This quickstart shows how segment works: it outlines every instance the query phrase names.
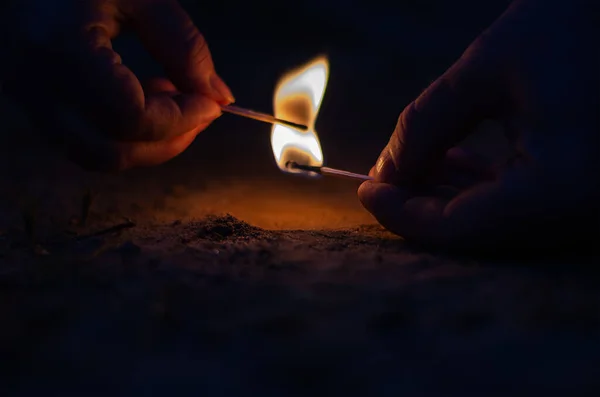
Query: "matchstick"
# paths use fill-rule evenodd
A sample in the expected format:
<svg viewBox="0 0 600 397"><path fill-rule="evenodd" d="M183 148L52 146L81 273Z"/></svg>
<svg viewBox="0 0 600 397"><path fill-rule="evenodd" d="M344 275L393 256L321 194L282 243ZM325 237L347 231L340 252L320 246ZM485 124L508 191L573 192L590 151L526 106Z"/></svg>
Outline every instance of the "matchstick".
<svg viewBox="0 0 600 397"><path fill-rule="evenodd" d="M308 130L307 126L300 124L277 118L271 115L254 111L252 110L242 108L235 106L227 105L221 107L222 111L248 118L273 124L279 124L304 131Z"/></svg>
<svg viewBox="0 0 600 397"><path fill-rule="evenodd" d="M314 172L321 175L338 177L343 178L355 180L364 181L373 180L373 178L367 175L360 174L354 173L348 171L336 169L328 167L321 167L302 165L291 161L286 163L286 167L290 169L295 169L307 171Z"/></svg>

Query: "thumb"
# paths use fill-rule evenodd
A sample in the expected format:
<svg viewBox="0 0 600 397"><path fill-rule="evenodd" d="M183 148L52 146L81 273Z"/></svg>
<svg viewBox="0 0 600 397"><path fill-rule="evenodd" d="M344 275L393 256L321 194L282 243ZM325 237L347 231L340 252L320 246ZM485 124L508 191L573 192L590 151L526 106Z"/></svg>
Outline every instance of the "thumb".
<svg viewBox="0 0 600 397"><path fill-rule="evenodd" d="M438 163L442 161L447 151L466 137L480 121L499 112L501 103L500 76L496 72L499 68L485 52L472 45L455 64L433 83L414 101L407 106L400 115L395 129L387 145L382 152L371 174L378 181L395 184L405 182L415 182L427 176Z"/></svg>
<svg viewBox="0 0 600 397"><path fill-rule="evenodd" d="M133 9L131 17L138 35L149 52L164 68L169 78L181 92L199 92L214 99L221 104L226 104L234 102L234 98L229 88L218 75L215 70L212 58L207 43L189 16L176 0L158 0L149 2L144 1L140 3L139 9Z"/></svg>

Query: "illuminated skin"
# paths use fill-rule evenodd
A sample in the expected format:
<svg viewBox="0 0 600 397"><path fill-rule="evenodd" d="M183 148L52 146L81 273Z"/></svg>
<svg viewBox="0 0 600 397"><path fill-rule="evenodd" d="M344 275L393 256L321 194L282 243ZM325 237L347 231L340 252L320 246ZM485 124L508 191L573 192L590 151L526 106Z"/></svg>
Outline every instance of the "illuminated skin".
<svg viewBox="0 0 600 397"><path fill-rule="evenodd" d="M598 61L599 13L597 0L558 1L524 0L514 2L504 14L472 44L457 62L402 112L395 130L371 172L376 181L362 183L358 192L361 202L383 226L413 242L436 247L469 250L480 248L510 250L515 243L545 242L546 246L563 241L568 235L594 235L598 229L600 134L600 66ZM515 159L500 167L494 167L456 146L484 119L495 119L502 123L517 153ZM439 187L453 185L442 194Z"/></svg>
<svg viewBox="0 0 600 397"><path fill-rule="evenodd" d="M12 2L6 13L9 18L9 39L13 44L13 69L6 79L4 90L26 109L45 137L59 144L70 158L86 168L94 170L117 170L163 163L185 150L198 134L221 114L220 106L234 101L231 91L216 73L206 42L186 13L175 0L98 0L90 1L68 0L20 0ZM168 78L153 81L143 86L112 49L111 42L124 29L133 31L151 55L161 64Z"/></svg>

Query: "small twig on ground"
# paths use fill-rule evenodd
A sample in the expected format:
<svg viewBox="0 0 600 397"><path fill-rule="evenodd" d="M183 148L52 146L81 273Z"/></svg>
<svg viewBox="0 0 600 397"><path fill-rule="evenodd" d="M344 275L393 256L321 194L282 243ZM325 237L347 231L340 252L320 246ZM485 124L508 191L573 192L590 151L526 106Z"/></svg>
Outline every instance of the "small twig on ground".
<svg viewBox="0 0 600 397"><path fill-rule="evenodd" d="M126 222L121 223L89 234L78 236L76 240L81 240L108 234L116 233L126 229L132 228L136 226L136 223L128 219L127 218Z"/></svg>

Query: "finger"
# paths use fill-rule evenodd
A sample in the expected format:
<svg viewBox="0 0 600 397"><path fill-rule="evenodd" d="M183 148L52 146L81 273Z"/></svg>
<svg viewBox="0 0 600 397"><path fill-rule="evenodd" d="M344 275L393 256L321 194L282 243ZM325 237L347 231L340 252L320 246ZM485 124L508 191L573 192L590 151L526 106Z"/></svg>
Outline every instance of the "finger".
<svg viewBox="0 0 600 397"><path fill-rule="evenodd" d="M482 179L493 179L495 176L493 165L488 159L472 150L461 147L453 147L446 152L445 162L448 166L460 171L461 171L475 175Z"/></svg>
<svg viewBox="0 0 600 397"><path fill-rule="evenodd" d="M443 158L447 150L454 146L467 136L480 121L501 111L502 107L501 84L496 72L498 67L489 55L485 54L473 45L447 72L438 79L401 113L395 130L376 163L375 176L376 180L389 183L412 182L420 180L429 174Z"/></svg>
<svg viewBox="0 0 600 397"><path fill-rule="evenodd" d="M578 210L576 200L567 192L553 191L550 185L541 184L529 171L508 174L498 181L479 185L449 200L442 197L426 196L417 196L393 185L374 182L365 182L359 189L359 198L363 204L383 226L413 242L443 248L472 250L480 248L487 249L506 244L530 243L532 238L540 239L555 237L561 230L556 226L569 220Z"/></svg>
<svg viewBox="0 0 600 397"><path fill-rule="evenodd" d="M373 166L369 171L368 176L369 176L373 178L375 177L376 173L376 166Z"/></svg>
<svg viewBox="0 0 600 397"><path fill-rule="evenodd" d="M132 71L121 63L121 58L110 48L107 30L98 25L87 32L86 45L81 47L77 55L75 68L79 75L79 80L67 80L74 88L75 94L71 99L73 104L81 106L88 116L116 139L126 141L160 141L178 136L205 124L209 123L221 114L220 108L216 102L202 95L164 92L146 96L140 83Z"/></svg>
<svg viewBox="0 0 600 397"><path fill-rule="evenodd" d="M368 181L360 186L358 192L359 199L367 210L372 213L379 223L387 229L407 239L420 241L426 238L432 238L428 235L436 230L439 217L445 203L442 199L435 197L423 197L417 213L407 211L406 206L409 201L414 200L414 194L406 189L395 186L391 184Z"/></svg>
<svg viewBox="0 0 600 397"><path fill-rule="evenodd" d="M92 171L116 171L141 166L157 165L166 162L184 151L193 141L196 136L206 125L201 125L183 134L164 141L150 142L120 142L109 139L83 118L79 112L69 106L50 100L41 96L33 98L28 96L26 106L34 124L48 140L63 151L65 156L86 169Z"/></svg>
<svg viewBox="0 0 600 397"><path fill-rule="evenodd" d="M116 148L114 149L117 153L118 162L114 164L112 169L121 170L136 167L143 167L159 165L164 163L174 158L186 150L196 137L200 131L206 128L207 125L202 125L179 136L170 139L166 141L154 142L142 142L126 143L120 142L116 144Z"/></svg>
<svg viewBox="0 0 600 397"><path fill-rule="evenodd" d="M159 0L150 2L139 2L139 9L133 9L129 16L132 20L135 28L144 45L155 59L164 67L167 74L180 91L187 93L193 92L205 94L221 104L228 104L235 101L230 89L216 73L210 51L204 38L188 15L175 0Z"/></svg>
<svg viewBox="0 0 600 397"><path fill-rule="evenodd" d="M148 94L165 93L175 94L179 92L175 86L170 80L163 78L152 78L143 84L144 91Z"/></svg>
<svg viewBox="0 0 600 397"><path fill-rule="evenodd" d="M78 113L65 106L55 106L54 110L56 125L62 127L67 157L89 170L98 171L118 171L136 167L159 165L175 157L185 150L193 141L197 135L207 125L201 125L178 136L161 141L145 142L120 142L107 139L92 126L80 117Z"/></svg>
<svg viewBox="0 0 600 397"><path fill-rule="evenodd" d="M468 188L485 181L493 181L496 177L495 169L492 163L482 156L472 151L460 147L456 147L449 150L437 169L433 171L432 176L427 180L427 184L440 185L438 184L448 185L462 189Z"/></svg>

